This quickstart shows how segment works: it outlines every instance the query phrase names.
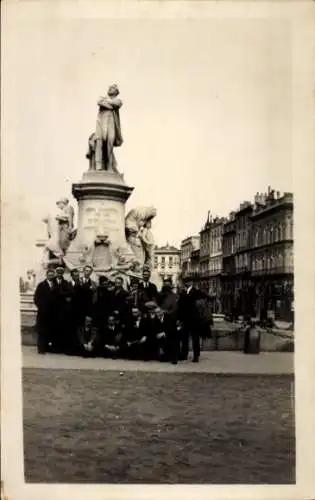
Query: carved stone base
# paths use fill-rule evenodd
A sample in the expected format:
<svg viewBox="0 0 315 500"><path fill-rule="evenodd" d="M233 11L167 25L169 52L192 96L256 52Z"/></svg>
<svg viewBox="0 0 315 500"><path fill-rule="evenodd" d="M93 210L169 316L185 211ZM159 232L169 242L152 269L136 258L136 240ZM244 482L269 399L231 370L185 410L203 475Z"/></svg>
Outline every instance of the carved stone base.
<svg viewBox="0 0 315 500"><path fill-rule="evenodd" d="M78 203L78 220L76 237L70 244L64 260L69 269L76 267L80 269L87 263L92 265L96 273L103 273L105 269L115 266L121 261L134 259L133 253L126 241L125 232L125 204L134 189L126 185L122 175L104 171L89 171L84 173L81 182L72 185L72 192Z"/></svg>

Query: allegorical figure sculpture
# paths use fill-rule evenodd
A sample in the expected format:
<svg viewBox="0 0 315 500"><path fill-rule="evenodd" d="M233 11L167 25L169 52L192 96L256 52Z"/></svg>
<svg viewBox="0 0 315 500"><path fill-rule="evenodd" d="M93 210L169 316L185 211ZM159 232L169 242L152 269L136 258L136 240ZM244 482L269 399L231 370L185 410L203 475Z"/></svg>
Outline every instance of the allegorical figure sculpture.
<svg viewBox="0 0 315 500"><path fill-rule="evenodd" d="M74 211L73 207L69 204L69 200L66 198L62 198L56 202L57 209L55 213L50 214L43 219L47 225L48 239L46 246L46 248L49 252L51 257L61 258L66 252L74 233Z"/></svg>
<svg viewBox="0 0 315 500"><path fill-rule="evenodd" d="M96 135L94 131L89 137L88 142L88 150L86 154L86 157L89 161L89 170L95 170L96 168L95 159L96 139Z"/></svg>
<svg viewBox="0 0 315 500"><path fill-rule="evenodd" d="M153 207L138 207L130 211L126 217L125 224L127 241L129 244L137 260L141 265L145 264L152 267L154 244L154 238L151 230L152 220L156 215L156 209Z"/></svg>
<svg viewBox="0 0 315 500"><path fill-rule="evenodd" d="M111 85L106 96L99 99L97 103L99 107L96 124L95 137L90 136L89 145L90 169L104 170L118 173L117 164L114 153L114 147L118 147L122 145L123 141L121 131L119 110L122 105L122 100L118 97L119 93L118 85ZM95 146L95 160L93 158L93 149ZM93 163L95 161L95 168Z"/></svg>

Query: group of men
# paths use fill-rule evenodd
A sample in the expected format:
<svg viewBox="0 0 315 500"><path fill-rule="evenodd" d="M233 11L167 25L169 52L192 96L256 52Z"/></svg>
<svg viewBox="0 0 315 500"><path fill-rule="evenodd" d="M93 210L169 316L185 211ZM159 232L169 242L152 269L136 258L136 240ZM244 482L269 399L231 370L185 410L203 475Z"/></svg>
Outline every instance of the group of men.
<svg viewBox="0 0 315 500"><path fill-rule="evenodd" d="M48 269L45 280L38 284L34 296L34 301L37 308L37 347L39 353L53 352L88 357L104 357L167 361L177 365L179 360L187 360L189 351L189 339L192 338L193 362L198 362L200 355L200 336L205 325L201 320L197 301L205 297L199 290L195 289L191 281L186 281L184 288L179 294L174 294L171 280L165 279L160 293L154 284L150 282L150 269L144 268L141 282L132 281L126 291L121 277L117 277L114 282L100 275L98 286L91 278L94 268L85 266L82 278L79 271L75 269L71 271L71 280L64 279L64 267L60 266L55 269Z"/></svg>

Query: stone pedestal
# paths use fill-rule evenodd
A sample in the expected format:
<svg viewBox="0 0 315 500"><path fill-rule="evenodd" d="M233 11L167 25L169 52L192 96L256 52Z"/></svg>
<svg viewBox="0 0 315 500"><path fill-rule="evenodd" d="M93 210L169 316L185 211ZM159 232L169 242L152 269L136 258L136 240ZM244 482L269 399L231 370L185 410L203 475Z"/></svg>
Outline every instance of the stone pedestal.
<svg viewBox="0 0 315 500"><path fill-rule="evenodd" d="M89 171L84 173L81 182L72 185L72 193L78 203L78 210L77 233L75 238L71 243L67 251L65 261L69 269L76 267L81 268L87 263L92 264L96 271L102 271L114 264L115 257L117 250L123 250L124 256L131 252L125 238L125 204L134 189L126 185L122 175L116 173L104 171Z"/></svg>

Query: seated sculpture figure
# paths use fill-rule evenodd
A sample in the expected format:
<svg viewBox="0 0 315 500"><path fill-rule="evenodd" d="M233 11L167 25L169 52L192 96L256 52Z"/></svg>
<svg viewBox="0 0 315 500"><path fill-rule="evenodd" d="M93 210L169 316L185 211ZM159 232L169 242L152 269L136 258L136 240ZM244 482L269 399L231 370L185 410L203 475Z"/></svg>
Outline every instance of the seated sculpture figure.
<svg viewBox="0 0 315 500"><path fill-rule="evenodd" d="M65 198L62 198L56 202L56 211L47 215L43 220L47 224L48 240L46 246L46 250L48 250L50 258L55 258L60 259L66 252L74 233L73 228L74 211L72 206L69 204L69 200Z"/></svg>
<svg viewBox="0 0 315 500"><path fill-rule="evenodd" d="M125 220L126 234L127 241L134 253L137 260L142 267L145 264L152 266L152 257L154 246L154 242L153 235L151 230L152 220L156 215L156 208L152 207L140 207L132 209L127 215Z"/></svg>

